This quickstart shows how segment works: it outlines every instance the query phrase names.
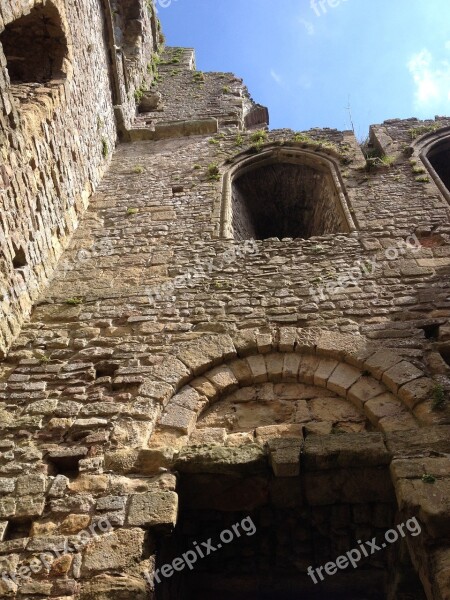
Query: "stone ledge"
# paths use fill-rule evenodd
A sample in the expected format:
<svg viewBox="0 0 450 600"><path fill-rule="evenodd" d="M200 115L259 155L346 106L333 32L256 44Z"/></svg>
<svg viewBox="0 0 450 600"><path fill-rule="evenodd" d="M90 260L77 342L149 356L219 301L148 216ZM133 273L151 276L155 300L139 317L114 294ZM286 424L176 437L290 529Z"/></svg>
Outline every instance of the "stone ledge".
<svg viewBox="0 0 450 600"><path fill-rule="evenodd" d="M264 472L268 470L267 456L265 451L260 445L254 444L251 444L240 447L222 447L218 446L212 447L193 447L185 448L181 451L175 464L175 468L182 473L196 473L229 474L241 473L252 474Z"/></svg>
<svg viewBox="0 0 450 600"><path fill-rule="evenodd" d="M127 131L124 136L124 141L128 142L149 141L153 141L203 135L213 135L219 131L217 118L206 118L203 119L171 121L169 122L156 124L154 131L147 128L134 128Z"/></svg>
<svg viewBox="0 0 450 600"><path fill-rule="evenodd" d="M388 465L391 460L391 454L386 448L382 434L378 433L360 433L356 434L340 434L328 436L309 436L305 441L302 456L302 464L307 471L328 470L339 468L350 468Z"/></svg>

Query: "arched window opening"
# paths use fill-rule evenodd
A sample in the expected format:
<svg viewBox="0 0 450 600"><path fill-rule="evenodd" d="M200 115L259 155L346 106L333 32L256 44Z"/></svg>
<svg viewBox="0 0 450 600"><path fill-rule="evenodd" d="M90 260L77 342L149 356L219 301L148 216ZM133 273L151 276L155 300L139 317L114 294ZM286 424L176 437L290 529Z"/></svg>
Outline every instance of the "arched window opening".
<svg viewBox="0 0 450 600"><path fill-rule="evenodd" d="M446 138L443 142L437 144L428 152L427 157L431 165L449 192L450 192L450 138Z"/></svg>
<svg viewBox="0 0 450 600"><path fill-rule="evenodd" d="M238 240L278 238L299 238L303 239L330 234L347 233L355 229L337 170L332 161L319 156L314 152L289 150L268 150L266 153L246 160L231 171L227 176L225 182L222 216L222 235Z"/></svg>
<svg viewBox="0 0 450 600"><path fill-rule="evenodd" d="M7 63L7 67L11 83L15 85L35 83L47 83L65 78L64 61L68 52L66 38L59 13L55 6L47 2L45 6L40 5L33 8L30 13L7 25L0 37Z"/></svg>

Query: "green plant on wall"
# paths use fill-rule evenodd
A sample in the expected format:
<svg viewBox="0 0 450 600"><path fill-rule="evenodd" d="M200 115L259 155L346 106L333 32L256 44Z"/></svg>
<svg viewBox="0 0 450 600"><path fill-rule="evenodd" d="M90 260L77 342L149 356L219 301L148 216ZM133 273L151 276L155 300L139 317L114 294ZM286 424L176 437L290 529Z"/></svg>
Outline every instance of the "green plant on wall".
<svg viewBox="0 0 450 600"><path fill-rule="evenodd" d="M437 123L430 125L419 126L419 127L409 129L408 132L412 140L414 140L424 134L433 132L437 130L441 127L441 124Z"/></svg>
<svg viewBox="0 0 450 600"><path fill-rule="evenodd" d="M141 87L135 90L134 95L135 100L137 104L139 104L143 97L145 92L145 88L141 85Z"/></svg>
<svg viewBox="0 0 450 600"><path fill-rule="evenodd" d="M210 163L208 166L206 176L207 174L207 179L210 181L215 181L220 180L220 172L219 167L217 163Z"/></svg>
<svg viewBox="0 0 450 600"><path fill-rule="evenodd" d="M446 400L446 396L444 387L440 384L436 384L432 391L432 409L436 411L441 410L445 407Z"/></svg>
<svg viewBox="0 0 450 600"><path fill-rule="evenodd" d="M252 152L257 153L261 151L264 144L267 141L268 137L267 131L263 130L258 130L251 135L250 139L252 143L250 150Z"/></svg>
<svg viewBox="0 0 450 600"><path fill-rule="evenodd" d="M201 71L195 71L193 74L193 79L194 83L201 84L205 82L205 76L203 72Z"/></svg>
<svg viewBox="0 0 450 600"><path fill-rule="evenodd" d="M80 297L71 297L73 298L68 298L65 302L66 304L75 306L83 303L83 299Z"/></svg>
<svg viewBox="0 0 450 600"><path fill-rule="evenodd" d="M106 138L102 138L102 154L103 158L107 158L107 157L109 153L109 147L108 142Z"/></svg>

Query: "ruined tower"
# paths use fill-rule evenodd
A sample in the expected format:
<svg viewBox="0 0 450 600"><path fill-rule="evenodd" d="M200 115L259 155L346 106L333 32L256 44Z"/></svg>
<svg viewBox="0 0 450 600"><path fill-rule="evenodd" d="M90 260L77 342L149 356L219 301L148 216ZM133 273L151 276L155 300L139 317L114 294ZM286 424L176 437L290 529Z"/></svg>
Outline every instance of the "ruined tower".
<svg viewBox="0 0 450 600"><path fill-rule="evenodd" d="M196 69L193 49L166 47L153 4L147 0L0 0L0 194L0 598L71 600L362 598L395 600L450 599L450 329L449 118L393 120L371 127L369 145L362 150L352 132L269 130L268 109L254 102L242 81L230 73L203 73Z"/></svg>

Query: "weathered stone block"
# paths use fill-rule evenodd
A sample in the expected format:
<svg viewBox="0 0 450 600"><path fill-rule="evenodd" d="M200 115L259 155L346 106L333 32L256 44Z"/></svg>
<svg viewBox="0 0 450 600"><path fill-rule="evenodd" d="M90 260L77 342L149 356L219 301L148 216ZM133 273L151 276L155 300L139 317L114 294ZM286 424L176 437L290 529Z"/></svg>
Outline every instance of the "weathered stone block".
<svg viewBox="0 0 450 600"><path fill-rule="evenodd" d="M18 517L28 517L28 518L41 516L44 510L45 504L45 499L42 494L42 496L21 496L16 499L16 507L15 516Z"/></svg>
<svg viewBox="0 0 450 600"><path fill-rule="evenodd" d="M411 409L415 408L419 403L432 398L434 388L437 384L431 379L426 377L422 377L400 387L398 394L400 398L404 401L407 406Z"/></svg>
<svg viewBox="0 0 450 600"><path fill-rule="evenodd" d="M239 383L234 374L227 366L221 366L213 369L206 374L207 379L212 382L214 386L218 389L219 393L223 394L231 392L238 387ZM260 357L263 361L265 360L261 357Z"/></svg>
<svg viewBox="0 0 450 600"><path fill-rule="evenodd" d="M80 593L80 600L148 600L147 584L143 577L101 575L83 583Z"/></svg>
<svg viewBox="0 0 450 600"><path fill-rule="evenodd" d="M253 374L248 362L243 359L231 361L228 366L233 373L237 381L242 385L251 385L253 382Z"/></svg>
<svg viewBox="0 0 450 600"><path fill-rule="evenodd" d="M267 471L267 459L265 451L258 444L252 444L239 447L217 447L219 446L196 448L186 448L181 451L174 467L180 472L193 473L227 474L246 473L259 473Z"/></svg>
<svg viewBox="0 0 450 600"><path fill-rule="evenodd" d="M81 572L85 576L91 575L97 572L109 570L124 570L139 563L142 557L145 537L145 533L142 529L134 528L133 529L121 530L95 538L88 543L85 550Z"/></svg>
<svg viewBox="0 0 450 600"><path fill-rule="evenodd" d="M69 483L68 487L72 492L76 492L80 493L89 492L97 493L102 492L107 490L109 482L109 479L107 475L98 475L84 474L84 473L79 475L79 477L73 481Z"/></svg>
<svg viewBox="0 0 450 600"><path fill-rule="evenodd" d="M327 382L331 375L338 365L338 362L332 359L322 358L320 361L318 366L315 371L314 376L314 384L317 385L326 387Z"/></svg>
<svg viewBox="0 0 450 600"><path fill-rule="evenodd" d="M279 336L279 343L278 347L280 352L294 352L296 340L297 340L297 332L295 328L288 327L284 327L280 329Z"/></svg>
<svg viewBox="0 0 450 600"><path fill-rule="evenodd" d="M160 421L160 425L177 430L188 435L193 431L197 420L197 413L191 410L179 406L175 404L169 404L165 412Z"/></svg>
<svg viewBox="0 0 450 600"><path fill-rule="evenodd" d="M376 425L381 418L385 417L391 417L408 412L407 410L395 396L389 393L385 393L366 402L364 407L367 415L372 423Z"/></svg>
<svg viewBox="0 0 450 600"><path fill-rule="evenodd" d="M46 488L46 477L41 474L36 474L34 475L28 475L20 476L17 480L17 495L28 495L43 494Z"/></svg>
<svg viewBox="0 0 450 600"><path fill-rule="evenodd" d="M165 491L153 492L139 494L135 494L131 496L127 519L128 524L132 526L147 527L162 527L170 530L174 527L177 521L178 511L178 496L175 492Z"/></svg>
<svg viewBox="0 0 450 600"><path fill-rule="evenodd" d="M371 372L377 379L381 379L384 372L401 362L402 362L403 358L388 350L383 349L376 352L366 359L364 364L369 368Z"/></svg>
<svg viewBox="0 0 450 600"><path fill-rule="evenodd" d="M334 436L313 436L306 438L303 453L304 467L309 470L325 470L345 467L349 468L388 465L391 459L391 455L386 448L381 433L363 433L359 434L342 434Z"/></svg>
<svg viewBox="0 0 450 600"><path fill-rule="evenodd" d="M173 403L183 408L193 411L197 414L201 412L208 402L206 398L201 396L196 390L189 386L186 386L180 390L180 392L173 397L170 402L170 406Z"/></svg>
<svg viewBox="0 0 450 600"><path fill-rule="evenodd" d="M408 456L419 455L423 454L424 447L429 451L446 454L450 454L450 425L442 425L435 427L424 427L417 430L412 436L410 432L398 432L386 434L386 446L391 453L395 456L400 456L404 455Z"/></svg>
<svg viewBox="0 0 450 600"><path fill-rule="evenodd" d="M255 430L257 441L263 443L275 438L296 438L303 441L302 425L298 424L282 424L280 425L272 425L259 427Z"/></svg>
<svg viewBox="0 0 450 600"><path fill-rule="evenodd" d="M260 355L252 355L254 356L249 356L245 359L248 364L253 377L253 383L260 383L268 381L267 369L265 361L264 356Z"/></svg>
<svg viewBox="0 0 450 600"><path fill-rule="evenodd" d="M298 373L302 357L298 354L294 353L286 353L284 357L283 368L282 375L283 381L290 382L296 382L298 379Z"/></svg>
<svg viewBox="0 0 450 600"><path fill-rule="evenodd" d="M360 377L362 378L355 382L348 391L348 398L362 409L365 402L373 398L386 392L386 389L384 385L378 381L370 377Z"/></svg>
<svg viewBox="0 0 450 600"><path fill-rule="evenodd" d="M350 388L359 380L362 374L360 370L341 362L332 373L327 382L327 388L340 394L345 396Z"/></svg>
<svg viewBox="0 0 450 600"><path fill-rule="evenodd" d="M302 447L302 441L297 438L276 438L268 441L270 461L275 477L297 477L300 473L300 454Z"/></svg>
<svg viewBox="0 0 450 600"><path fill-rule="evenodd" d="M397 364L384 372L382 380L392 391L397 392L400 387L407 383L417 379L423 375L424 373L408 362L404 361Z"/></svg>
<svg viewBox="0 0 450 600"><path fill-rule="evenodd" d="M299 369L299 381L310 384L314 384L314 375L321 361L321 358L316 356L310 355L303 355L302 358Z"/></svg>

